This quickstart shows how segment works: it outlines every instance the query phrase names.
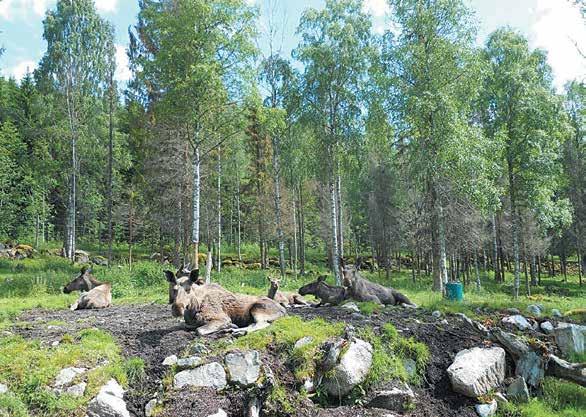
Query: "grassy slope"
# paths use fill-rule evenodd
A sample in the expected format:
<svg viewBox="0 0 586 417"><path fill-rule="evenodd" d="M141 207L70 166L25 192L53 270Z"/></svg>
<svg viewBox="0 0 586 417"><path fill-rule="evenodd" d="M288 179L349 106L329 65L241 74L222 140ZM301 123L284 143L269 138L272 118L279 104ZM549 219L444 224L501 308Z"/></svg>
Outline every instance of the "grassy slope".
<svg viewBox="0 0 586 417"><path fill-rule="evenodd" d="M384 274L365 273L366 277L401 290L420 306L444 311L459 312L476 315L477 308L501 309L513 306L523 310L531 303L542 303L548 311L554 307L563 312L585 307L586 289L578 287L576 276L570 276L565 283L562 277L542 277L542 287L534 288L532 297L521 296L516 302L510 297L512 277L507 275L507 284L497 285L488 276L482 279L483 288L479 293L473 288L466 288L464 303L451 303L430 291L431 283L430 278L422 277L413 282L409 271L393 271L390 281L385 280ZM14 317L22 310L39 307L55 309L65 308L76 299L76 295L65 295L61 293L62 286L77 274L79 268L60 258L43 256L38 256L33 259L18 261L0 260L0 328L8 326ZM139 261L134 264L132 270L126 264L112 268L94 267L96 278L113 283L114 303L153 302L166 303L167 286L162 273L164 266L150 261ZM529 404L504 410L502 416L513 417L543 416L548 417L583 415L586 408L583 400L585 396L584 389L550 379L546 386L543 399L535 399ZM220 274L214 273L212 279L230 290L254 294L265 294L267 289L266 271L224 268ZM290 274L283 283L283 290L294 290L315 277L295 277ZM545 287L562 288L567 296L545 294ZM325 272L324 266L309 264L307 269L316 273ZM22 399L14 399L14 414L18 415L18 404L28 402L25 395ZM76 404L66 401L64 405L54 406L69 409ZM0 406L11 399L6 396L0 400ZM54 369L48 363L46 369ZM21 341L23 345L29 342Z"/></svg>

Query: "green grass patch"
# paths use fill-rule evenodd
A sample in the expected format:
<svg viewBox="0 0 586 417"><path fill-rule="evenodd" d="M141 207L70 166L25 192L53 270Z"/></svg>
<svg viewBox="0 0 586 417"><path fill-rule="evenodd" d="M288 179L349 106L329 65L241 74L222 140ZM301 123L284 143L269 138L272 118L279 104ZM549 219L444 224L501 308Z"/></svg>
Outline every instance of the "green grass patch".
<svg viewBox="0 0 586 417"><path fill-rule="evenodd" d="M380 304L370 301L366 302L358 302L357 304L359 308L361 313L368 316L372 315L372 314L381 312L383 308Z"/></svg>
<svg viewBox="0 0 586 417"><path fill-rule="evenodd" d="M26 340L19 336L11 336L0 339L0 381L9 385L10 396L0 396L0 409L12 416L21 416L36 415L46 417L68 417L77 414L97 392L108 379L114 378L124 385L128 382L119 349L110 335L98 329L85 329L74 336L71 343L61 343L56 347L45 347L35 340ZM53 392L51 388L58 373L62 369L70 366L83 367L92 369L82 376L88 384L85 396L77 398L65 394L59 395Z"/></svg>

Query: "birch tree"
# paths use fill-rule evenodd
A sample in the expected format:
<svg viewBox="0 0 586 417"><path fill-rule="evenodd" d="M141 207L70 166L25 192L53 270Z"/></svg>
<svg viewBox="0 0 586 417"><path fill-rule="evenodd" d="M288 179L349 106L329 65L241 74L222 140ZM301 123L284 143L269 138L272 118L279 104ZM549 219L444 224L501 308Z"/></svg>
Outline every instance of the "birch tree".
<svg viewBox="0 0 586 417"><path fill-rule="evenodd" d="M76 247L77 189L79 170L78 142L85 129L89 104L100 95L107 84L108 69L113 60L114 51L112 26L97 14L93 0L59 0L55 9L48 12L43 23L44 29L43 36L47 43L47 50L40 64L40 72L47 78L59 97L65 110L69 133L71 163L68 169L69 173L67 205L67 216L65 224L64 243L65 253L68 258L73 259Z"/></svg>

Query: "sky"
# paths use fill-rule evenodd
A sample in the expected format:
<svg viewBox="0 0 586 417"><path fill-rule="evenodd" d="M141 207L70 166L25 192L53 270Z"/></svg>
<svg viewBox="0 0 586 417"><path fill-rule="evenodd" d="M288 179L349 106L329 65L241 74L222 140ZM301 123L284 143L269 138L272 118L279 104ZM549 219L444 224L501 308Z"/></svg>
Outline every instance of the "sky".
<svg viewBox="0 0 586 417"><path fill-rule="evenodd" d="M586 52L586 25L577 8L570 0L465 0L475 13L478 24L478 45L483 44L488 34L501 26L509 26L518 30L529 39L531 47L545 49L548 53L548 60L553 70L555 86L560 92L567 81L575 79L585 80L586 74L586 60L577 52L576 44L581 51ZM0 72L5 76L20 80L26 72L34 69L44 53L46 44L42 37L42 23L46 10L55 6L56 0L0 0L0 45L6 49L0 60ZM326 0L244 0L260 8L259 30L261 34L257 44L264 54L268 54L269 46L267 34L270 21L278 29L273 44L274 48L281 49L287 57L300 40L295 33L302 11L309 7L322 8ZM134 24L138 10L137 0L95 0L97 11L116 28L117 69L116 78L123 82L130 78L125 50L128 44L128 27ZM374 32L382 33L388 25L387 15L389 11L386 0L363 0L363 9L372 15Z"/></svg>

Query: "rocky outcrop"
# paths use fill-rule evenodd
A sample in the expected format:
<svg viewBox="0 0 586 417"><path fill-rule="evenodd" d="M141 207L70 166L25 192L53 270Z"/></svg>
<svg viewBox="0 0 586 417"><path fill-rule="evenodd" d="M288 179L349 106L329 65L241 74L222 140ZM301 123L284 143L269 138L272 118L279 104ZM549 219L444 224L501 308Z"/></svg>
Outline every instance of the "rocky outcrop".
<svg viewBox="0 0 586 417"><path fill-rule="evenodd" d="M228 378L230 382L246 387L254 384L259 379L261 366L260 356L258 352L253 350L254 351L238 352L231 352L225 355L224 361L228 372Z"/></svg>
<svg viewBox="0 0 586 417"><path fill-rule="evenodd" d="M498 386L503 382L505 375L505 350L499 347L495 346L490 348L480 348L478 347L461 351L457 354L454 361L447 371L454 391L469 397L475 398L485 394Z"/></svg>
<svg viewBox="0 0 586 417"><path fill-rule="evenodd" d="M574 324L564 323L560 323L556 329L554 330L555 338L557 344L564 355L569 356L575 354L580 354L584 353L584 335L586 332L586 326L582 326Z"/></svg>
<svg viewBox="0 0 586 417"><path fill-rule="evenodd" d="M227 384L226 373L222 365L217 362L211 362L211 363L200 366L194 369L185 370L178 373L174 376L174 387L178 389L189 386L196 387L209 387L219 389L224 388Z"/></svg>
<svg viewBox="0 0 586 417"><path fill-rule="evenodd" d="M130 417L130 414L123 399L124 391L120 385L115 380L111 379L108 383L101 388L98 394L88 405L87 411L86 413L87 417Z"/></svg>
<svg viewBox="0 0 586 417"><path fill-rule="evenodd" d="M339 363L325 376L322 382L322 386L327 394L339 398L348 394L355 386L364 382L372 364L372 360L373 348L369 343L359 339L354 339L349 345L346 351L340 355Z"/></svg>

